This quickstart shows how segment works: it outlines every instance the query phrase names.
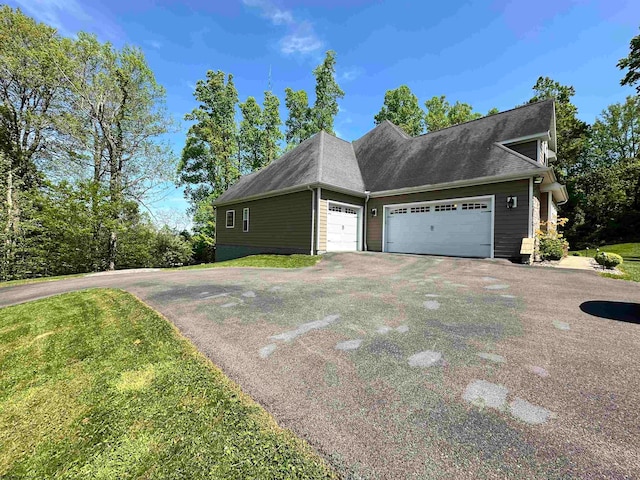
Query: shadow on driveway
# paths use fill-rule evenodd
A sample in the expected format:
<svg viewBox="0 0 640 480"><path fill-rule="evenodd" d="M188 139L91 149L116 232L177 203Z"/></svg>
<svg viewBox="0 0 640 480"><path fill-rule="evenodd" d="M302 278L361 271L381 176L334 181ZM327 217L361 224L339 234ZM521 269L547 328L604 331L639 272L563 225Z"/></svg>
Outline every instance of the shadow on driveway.
<svg viewBox="0 0 640 480"><path fill-rule="evenodd" d="M600 301L587 301L580 304L580 309L584 312L591 315L603 318L626 322L629 323L640 324L640 304L628 302Z"/></svg>

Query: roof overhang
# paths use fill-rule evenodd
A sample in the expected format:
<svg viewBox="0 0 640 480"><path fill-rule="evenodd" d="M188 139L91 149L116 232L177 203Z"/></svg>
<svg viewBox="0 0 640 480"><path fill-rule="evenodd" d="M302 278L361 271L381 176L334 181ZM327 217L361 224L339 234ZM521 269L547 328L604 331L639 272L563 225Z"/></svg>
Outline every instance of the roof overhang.
<svg viewBox="0 0 640 480"><path fill-rule="evenodd" d="M541 185L540 190L542 192L551 192L554 198L558 204L565 204L568 200L568 193L565 185L560 184L556 181L552 181L554 182Z"/></svg>
<svg viewBox="0 0 640 480"><path fill-rule="evenodd" d="M376 191L371 193L370 197L382 197L439 190L496 183L500 183L508 181L528 179L545 173L551 169L548 167L541 167L538 171L506 175L482 177L467 180L411 187L382 191Z"/></svg>
<svg viewBox="0 0 640 480"><path fill-rule="evenodd" d="M342 188L320 182L313 182L305 184L267 192L250 196L224 201L214 201L212 205L216 207L240 203L287 194L294 193L314 188L325 188L335 192L342 193L353 196L365 198L366 196L365 191L356 191Z"/></svg>

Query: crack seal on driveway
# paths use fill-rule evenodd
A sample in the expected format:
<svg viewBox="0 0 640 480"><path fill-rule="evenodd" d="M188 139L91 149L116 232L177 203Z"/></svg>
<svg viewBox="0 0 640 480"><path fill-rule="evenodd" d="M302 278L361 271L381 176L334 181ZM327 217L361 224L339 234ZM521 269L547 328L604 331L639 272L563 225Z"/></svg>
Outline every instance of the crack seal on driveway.
<svg viewBox="0 0 640 480"><path fill-rule="evenodd" d="M277 348L276 344L269 344L260 349L259 354L261 358L265 358L272 354L276 349Z"/></svg>
<svg viewBox="0 0 640 480"><path fill-rule="evenodd" d="M408 362L410 366L415 367L429 367L434 365L442 359L442 355L441 352L427 350L427 351L420 352L409 357Z"/></svg>
<svg viewBox="0 0 640 480"><path fill-rule="evenodd" d="M327 327L339 319L341 315L336 314L330 315L322 319L302 324L294 330L292 330L276 335L270 337L271 339L289 342L300 336L309 332L310 331Z"/></svg>
<svg viewBox="0 0 640 480"><path fill-rule="evenodd" d="M436 310L440 308L440 304L439 302L434 300L435 301L425 301L423 304L424 308L428 310Z"/></svg>
<svg viewBox="0 0 640 480"><path fill-rule="evenodd" d="M516 397L514 401L509 404L509 407L512 415L522 421L529 424L536 425L544 423L554 416L552 412L542 407L534 405L523 399Z"/></svg>
<svg viewBox="0 0 640 480"><path fill-rule="evenodd" d="M488 382L484 380L475 380L468 385L463 395L463 399L468 402L479 407L487 407L502 410L505 406L507 397L509 390L504 386Z"/></svg>
<svg viewBox="0 0 640 480"><path fill-rule="evenodd" d="M349 340L337 343L335 348L338 350L348 351L351 350L355 350L359 348L362 342L362 339L355 339L353 340Z"/></svg>
<svg viewBox="0 0 640 480"><path fill-rule="evenodd" d="M509 285L503 284L492 284L494 285L489 285L484 287L485 289L492 290L500 290L509 288Z"/></svg>

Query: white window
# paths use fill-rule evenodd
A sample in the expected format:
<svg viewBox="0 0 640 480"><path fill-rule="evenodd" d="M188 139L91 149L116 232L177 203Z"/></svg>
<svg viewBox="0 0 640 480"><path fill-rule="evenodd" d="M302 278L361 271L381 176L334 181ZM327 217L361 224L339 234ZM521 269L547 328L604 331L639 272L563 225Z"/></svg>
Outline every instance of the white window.
<svg viewBox="0 0 640 480"><path fill-rule="evenodd" d="M435 211L437 212L448 211L452 211L457 210L457 204L443 204L441 205L436 205L435 207Z"/></svg>
<svg viewBox="0 0 640 480"><path fill-rule="evenodd" d="M234 228L235 226L235 210L230 210L226 211L226 228Z"/></svg>
<svg viewBox="0 0 640 480"><path fill-rule="evenodd" d="M244 208L243 211L243 232L248 232L249 230L249 208Z"/></svg>

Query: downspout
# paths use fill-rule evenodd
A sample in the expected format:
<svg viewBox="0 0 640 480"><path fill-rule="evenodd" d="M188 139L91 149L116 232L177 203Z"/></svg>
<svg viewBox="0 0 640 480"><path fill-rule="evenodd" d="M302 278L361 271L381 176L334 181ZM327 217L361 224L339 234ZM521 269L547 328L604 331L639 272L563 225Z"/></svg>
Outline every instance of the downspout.
<svg viewBox="0 0 640 480"><path fill-rule="evenodd" d="M311 205L312 207L311 230L310 255L314 255L314 247L315 225L315 194L314 189L310 186L306 186L311 193L311 201L312 199Z"/></svg>
<svg viewBox="0 0 640 480"><path fill-rule="evenodd" d="M363 224L363 249L364 251L368 251L367 239L367 227L368 207L368 203L370 196L371 191L365 191L366 196L365 200Z"/></svg>
<svg viewBox="0 0 640 480"><path fill-rule="evenodd" d="M320 210L321 206L321 187L317 187L317 194L316 207L317 211L316 226L316 252L320 252L320 240L321 218ZM326 224L326 219L325 222ZM325 248L326 250L326 245Z"/></svg>

